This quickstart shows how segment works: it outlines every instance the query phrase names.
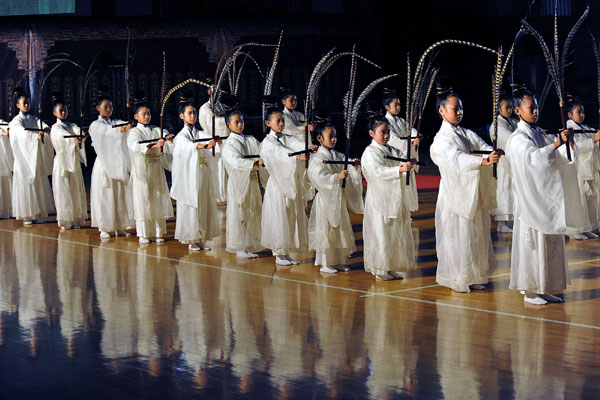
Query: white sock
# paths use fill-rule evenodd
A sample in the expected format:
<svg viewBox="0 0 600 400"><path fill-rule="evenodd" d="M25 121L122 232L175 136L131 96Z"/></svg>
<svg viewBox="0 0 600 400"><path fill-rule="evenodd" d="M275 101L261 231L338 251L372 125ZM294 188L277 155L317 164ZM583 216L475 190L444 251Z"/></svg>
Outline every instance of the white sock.
<svg viewBox="0 0 600 400"><path fill-rule="evenodd" d="M245 259L249 259L254 257L250 254L244 251L237 251L236 253L236 257L238 258Z"/></svg>
<svg viewBox="0 0 600 400"><path fill-rule="evenodd" d="M395 278L388 274L382 274L384 275L378 274L380 275L376 275L376 280L381 280L385 281L394 280L394 279Z"/></svg>
<svg viewBox="0 0 600 400"><path fill-rule="evenodd" d="M599 236L592 232L587 232L583 233L585 236L591 239L595 239L599 237Z"/></svg>
<svg viewBox="0 0 600 400"><path fill-rule="evenodd" d="M165 242L165 239L160 237L156 237L156 243L161 243Z"/></svg>
<svg viewBox="0 0 600 400"><path fill-rule="evenodd" d="M191 251L198 251L202 250L202 249L197 242L193 244L189 244L188 249Z"/></svg>
<svg viewBox="0 0 600 400"><path fill-rule="evenodd" d="M283 256L288 261L293 265L297 265L301 263L300 262L294 259L288 255L287 254Z"/></svg>
<svg viewBox="0 0 600 400"><path fill-rule="evenodd" d="M147 244L150 243L150 240L146 238L143 237L139 237L139 243L143 244Z"/></svg>
<svg viewBox="0 0 600 400"><path fill-rule="evenodd" d="M65 226L61 227L61 230L68 230L72 229L72 226Z"/></svg>
<svg viewBox="0 0 600 400"><path fill-rule="evenodd" d="M504 233L511 233L514 231L503 221L499 221L498 223L497 232Z"/></svg>
<svg viewBox="0 0 600 400"><path fill-rule="evenodd" d="M102 239L106 239L110 238L110 234L109 233L104 231L100 231L100 236Z"/></svg>

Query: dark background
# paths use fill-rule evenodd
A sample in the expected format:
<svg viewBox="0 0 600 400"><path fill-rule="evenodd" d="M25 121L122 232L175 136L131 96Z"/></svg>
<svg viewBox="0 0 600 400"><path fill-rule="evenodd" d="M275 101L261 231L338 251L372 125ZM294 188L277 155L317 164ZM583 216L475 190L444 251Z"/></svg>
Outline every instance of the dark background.
<svg viewBox="0 0 600 400"><path fill-rule="evenodd" d="M84 67L100 52L99 65L118 65L124 63L126 26L130 27L133 38L133 57L130 85L131 91L141 88L147 91L152 108L154 123L158 124L162 51L166 50L169 87L189 77L203 79L213 76L217 63L209 61L207 43L198 37L220 30L233 34L238 43L249 41L276 43L280 30L284 30L283 46L273 87L288 86L297 94L302 112L308 78L316 62L333 46L339 51L349 50L356 44L358 52L382 66L383 72L363 63L359 64L357 90L361 90L372 80L385 74L398 73L399 77L391 83L397 88L404 107L406 80L406 53L410 51L413 71L419 57L428 46L438 40L450 38L472 41L495 49L502 44L506 54L528 8L528 0L381 1L331 0L252 1L226 0L213 1L169 0L78 0L75 15L0 17L0 80L1 86L0 117L8 119L8 90L24 72L17 69L16 53L7 45L9 36L24 36L30 29L53 42L47 54L65 52ZM435 63L452 86L461 96L465 110L463 126L476 130L484 137L486 128L492 118L491 81L495 60L494 55L475 49L450 45L443 48ZM583 99L588 111L587 123L594 126L598 120L597 70L588 30L599 36L600 1L592 1L590 14L571 46L570 64L566 74L566 87L576 91ZM527 35L516 47L515 70L532 89L540 91L547 74L538 44ZM253 66L247 64L244 70L239 95L241 107L248 116L247 132L260 137L260 100L265 82ZM349 62L348 57L335 65L326 76L319 92L318 108L326 108L340 123L341 99L348 88ZM124 118L122 69L107 69L99 72L83 104L85 125L96 118L93 101L97 84L108 83L115 99L115 116ZM78 119L81 71L65 66L55 72L44 90L42 104L49 104L52 91L70 87L72 116ZM554 0L537 0L531 11L530 22L552 47ZM559 38L561 43L587 4L584 0L559 0ZM544 106L540 125L555 129L560 123L556 93L552 90ZM441 124L430 98L421 131L431 139ZM352 152L358 156L369 140L362 117L355 128ZM259 48L251 51L264 72L272 59L273 48ZM176 104L174 100L166 106L165 126L177 131L180 125L175 111ZM206 92L199 85L194 89L199 106L207 99ZM377 102L382 94L378 88L369 100ZM52 121L50 110L43 110L45 120ZM341 122L337 133L344 132Z"/></svg>

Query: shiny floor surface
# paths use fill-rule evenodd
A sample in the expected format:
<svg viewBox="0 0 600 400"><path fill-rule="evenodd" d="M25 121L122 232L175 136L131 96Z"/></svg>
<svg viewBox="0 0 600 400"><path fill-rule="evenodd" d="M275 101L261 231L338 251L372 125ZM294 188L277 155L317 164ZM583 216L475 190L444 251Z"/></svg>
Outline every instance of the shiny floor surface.
<svg viewBox="0 0 600 400"><path fill-rule="evenodd" d="M225 252L222 236L209 251L193 253L173 239L174 221L169 222L169 240L163 244L139 245L136 237L100 241L98 231L89 227L60 233L54 221L27 227L14 220L0 220L0 399L188 399L285 398L404 399L419 398L476 399L600 399L600 239L567 243L572 283L564 294L565 303L540 307L525 305L520 294L508 289L511 235L493 233L498 268L488 289L467 294L456 293L435 284L436 259L433 215L436 192L421 193L421 209L412 217L419 264L410 269L407 279L380 283L362 270L361 217L352 215L359 250L350 261L353 271L326 277L311 265L312 253L295 253L302 265L278 268L267 251L258 260L240 260Z"/></svg>

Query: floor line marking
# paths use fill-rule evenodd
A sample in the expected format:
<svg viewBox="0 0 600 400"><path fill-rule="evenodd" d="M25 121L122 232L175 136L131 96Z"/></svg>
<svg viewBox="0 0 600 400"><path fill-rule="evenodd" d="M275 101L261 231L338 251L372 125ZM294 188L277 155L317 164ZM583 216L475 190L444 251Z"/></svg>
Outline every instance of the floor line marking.
<svg viewBox="0 0 600 400"><path fill-rule="evenodd" d="M600 261L600 258L595 258L597 259L584 260L573 262L567 263L570 265L583 264L592 262L596 261Z"/></svg>
<svg viewBox="0 0 600 400"><path fill-rule="evenodd" d="M202 263L149 254L145 255L152 258L201 266L225 271L242 273L248 275L268 278L295 283L335 289L370 295L374 295L433 305L439 305L447 307L485 313L544 322L600 330L600 326L551 319L540 317L536 317L495 310L491 310L435 301L406 297L393 294L384 294L371 292L363 290L344 287L321 284L316 282L309 282L288 278L225 267L216 266ZM92 244L34 234L0 228L0 231L10 233L16 233L27 236L75 244L95 248L102 248L117 252L134 255L138 255L138 252L101 246Z"/></svg>

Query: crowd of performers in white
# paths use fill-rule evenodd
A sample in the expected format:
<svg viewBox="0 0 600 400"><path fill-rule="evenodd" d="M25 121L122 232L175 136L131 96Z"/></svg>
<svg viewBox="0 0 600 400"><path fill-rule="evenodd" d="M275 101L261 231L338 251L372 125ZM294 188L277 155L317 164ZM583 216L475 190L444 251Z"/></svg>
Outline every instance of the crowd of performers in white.
<svg viewBox="0 0 600 400"><path fill-rule="evenodd" d="M270 130L262 142L244 132L243 113L234 108L217 118L213 135L208 104L198 109L190 102L179 104L179 117L184 124L178 135L161 135L160 129L151 125L151 110L144 104L135 105L136 126L112 119L113 106L109 97L101 97L97 103L98 119L91 124L88 133L97 156L91 178L91 226L98 229L103 240L135 228L140 243L164 242L167 220L174 216L172 198L176 201L176 224L174 238L196 252L209 248L206 243L221 234L217 205L226 203L226 250L245 260L258 257L257 250L270 249L278 265L299 264L290 254L298 251L315 250L315 263L323 274L349 270L346 262L357 247L348 210L363 215L364 269L380 280L401 279L416 261L410 214L419 208L414 174L417 160L408 158L408 146L418 155L419 136L409 144L398 96L388 94L382 104L388 113L369 118L368 133L373 139L361 156L344 169L344 155L336 150L336 128L326 121L309 128L319 145L310 146L311 153L304 152L304 116L296 110L296 97L289 92L281 97L282 107L268 109L265 124ZM512 233L510 288L521 292L526 302L539 305L562 300L549 292L563 291L569 282L564 235L577 239L597 238L599 223L600 162L598 144L600 132L576 135L565 129L556 140L536 126L538 115L536 96L523 88L499 101L498 147L496 151L472 131L460 126L464 111L459 96L451 90L438 93L436 106L442 122L430 148L431 158L440 170L441 180L435 214L438 283L460 293L485 289L496 263L491 238L491 216L496 218L499 233ZM80 163L87 164L84 143L89 136L69 120L65 102L55 101L53 112L58 121L50 128L30 113L29 97L20 94L15 100L19 113L2 131L0 142L0 213L3 218L14 217L28 226L55 212L60 230L77 229L88 219L86 192ZM575 101L568 107L568 128L585 130L583 105ZM164 169L172 172L172 186L168 187ZM571 147L573 162L566 160L566 145ZM498 180L492 180L493 165L497 164ZM309 219L305 211L309 200L313 200ZM363 199L363 175L368 185Z"/></svg>

